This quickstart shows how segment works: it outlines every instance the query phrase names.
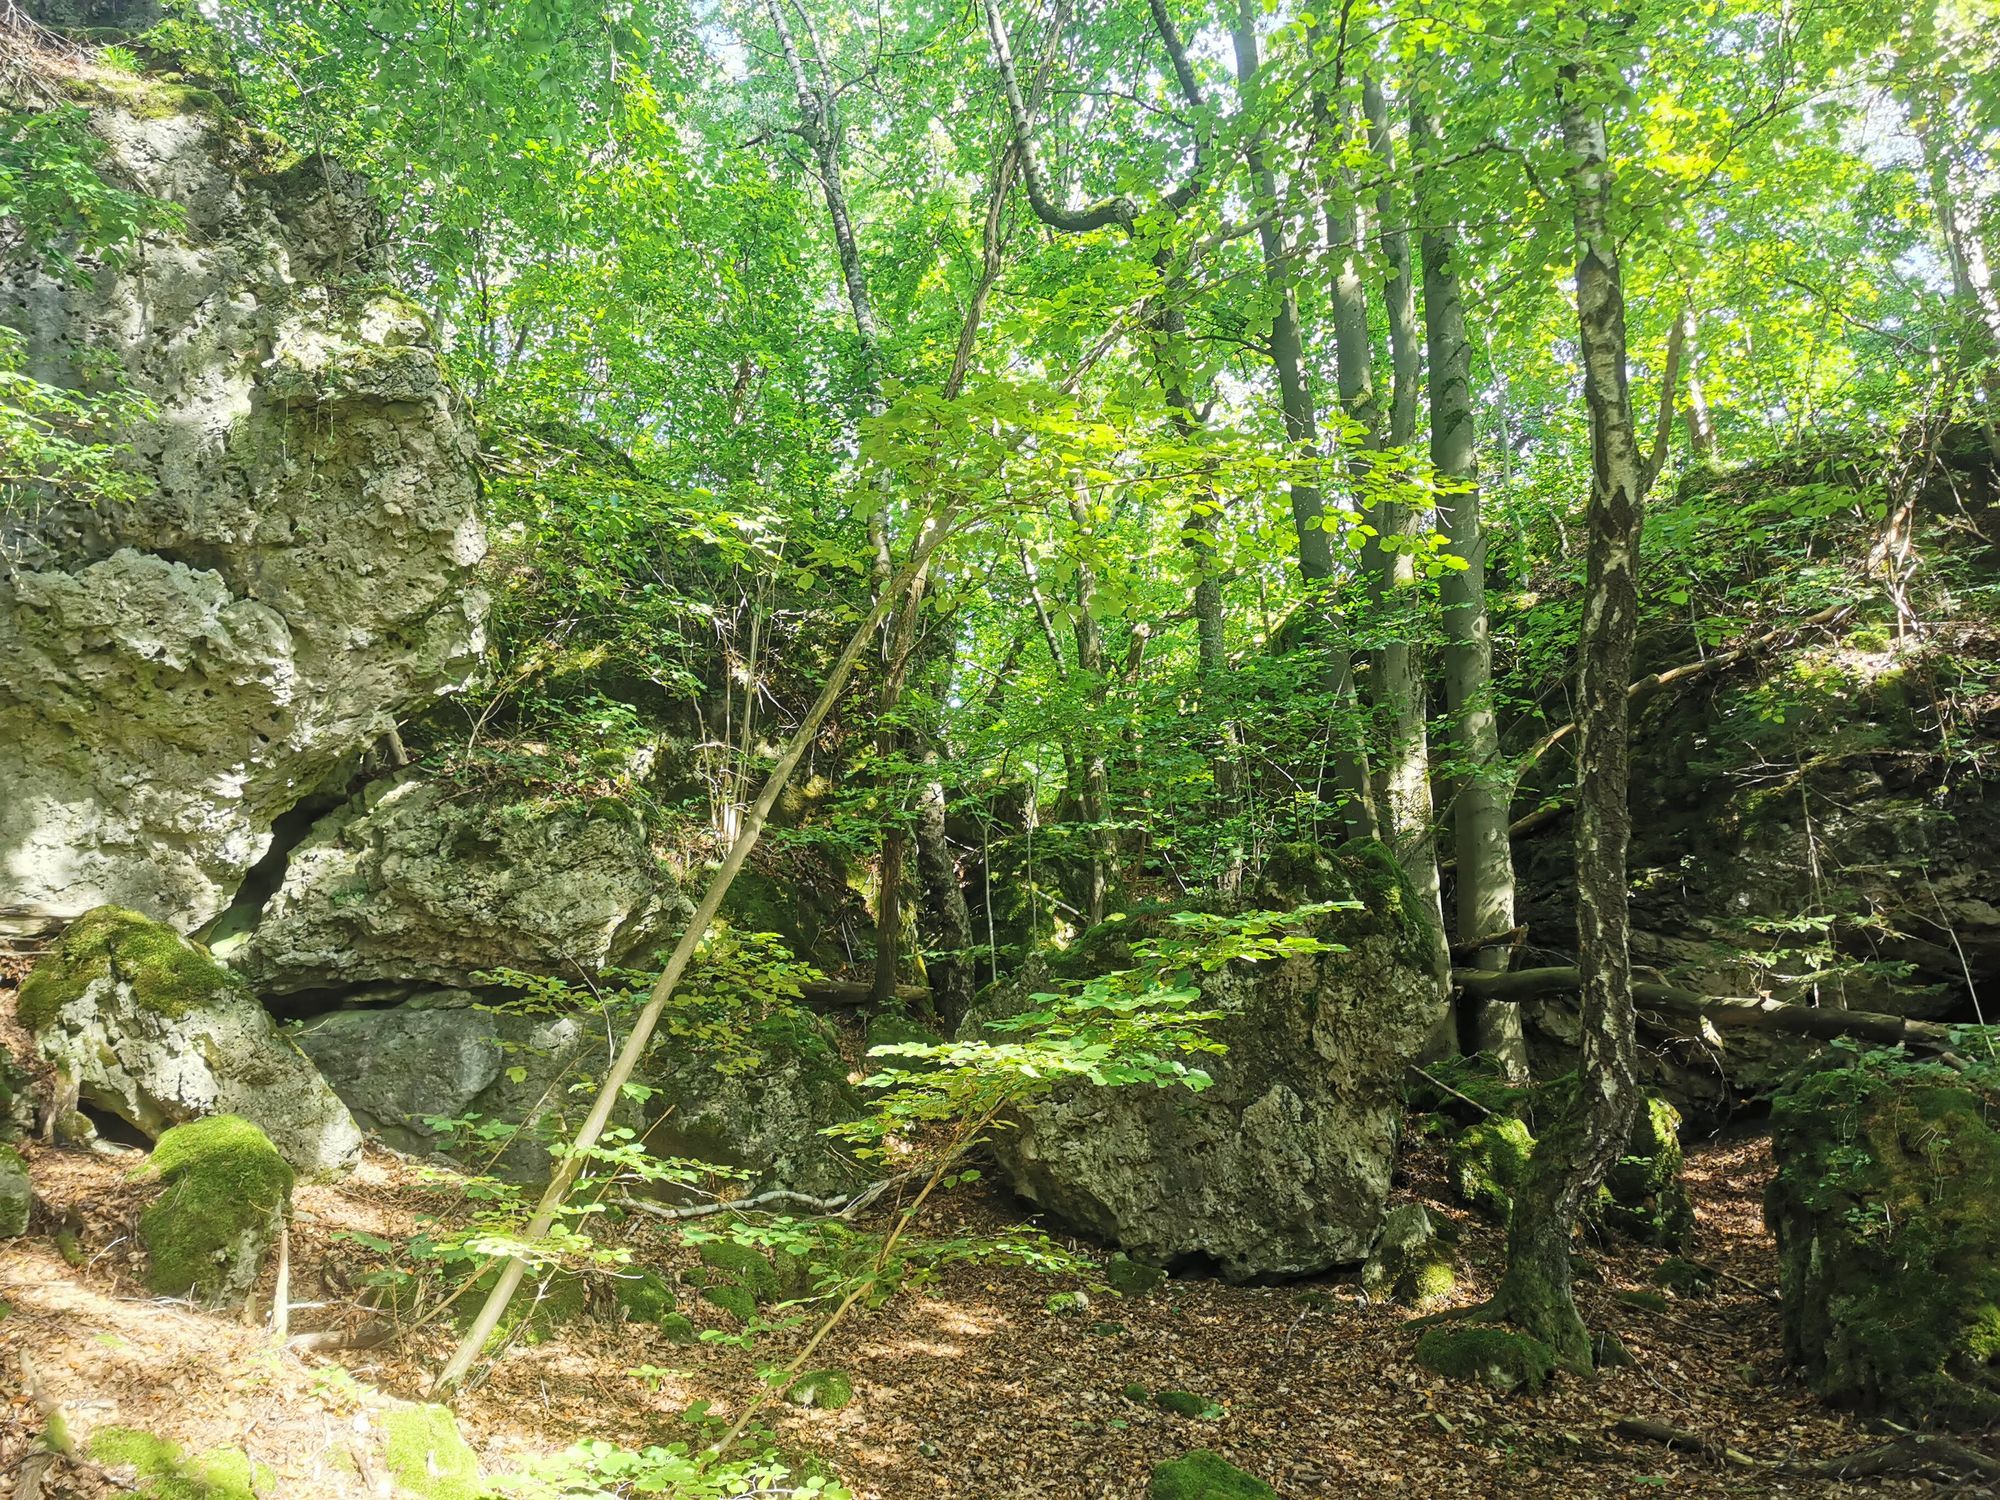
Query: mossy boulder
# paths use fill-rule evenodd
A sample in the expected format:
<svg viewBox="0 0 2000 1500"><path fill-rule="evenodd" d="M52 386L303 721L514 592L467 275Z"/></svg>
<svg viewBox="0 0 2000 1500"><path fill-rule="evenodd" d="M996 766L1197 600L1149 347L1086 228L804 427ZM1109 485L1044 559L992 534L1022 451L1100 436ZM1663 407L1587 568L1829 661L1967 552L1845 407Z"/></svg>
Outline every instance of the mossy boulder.
<svg viewBox="0 0 2000 1500"><path fill-rule="evenodd" d="M1435 1303L1456 1290L1456 1276L1450 1256L1442 1244L1437 1225L1423 1205L1406 1203L1397 1206L1385 1216L1380 1232L1360 1275L1361 1286L1372 1297L1389 1297L1419 1307Z"/></svg>
<svg viewBox="0 0 2000 1500"><path fill-rule="evenodd" d="M1452 1139L1448 1151L1448 1168L1454 1192L1461 1201L1505 1222L1511 1214L1513 1199L1525 1181L1535 1141L1525 1122L1513 1116L1497 1115L1469 1126Z"/></svg>
<svg viewBox="0 0 2000 1500"><path fill-rule="evenodd" d="M1676 1256L1668 1258L1652 1271L1650 1279L1654 1284L1682 1297L1706 1296L1713 1292L1719 1275L1713 1268L1691 1260Z"/></svg>
<svg viewBox="0 0 2000 1500"><path fill-rule="evenodd" d="M1784 1348L1821 1395L1839 1404L1925 1422L1981 1428L2000 1420L2000 1122L2000 1088L1936 1064L1877 1058L1798 1076L1773 1101L1773 1147L1779 1170L1766 1195L1765 1216L1778 1241Z"/></svg>
<svg viewBox="0 0 2000 1500"><path fill-rule="evenodd" d="M1679 1138L1681 1114L1667 1099L1649 1095L1634 1119L1625 1155L1611 1169L1606 1178L1602 1217L1607 1226L1639 1242L1674 1249L1684 1248L1692 1238L1695 1223L1692 1200L1683 1181L1684 1154Z"/></svg>
<svg viewBox="0 0 2000 1500"><path fill-rule="evenodd" d="M657 1091L647 1106L653 1118L647 1144L658 1155L719 1164L746 1172L752 1189L780 1187L817 1196L834 1196L863 1186L870 1174L823 1132L828 1126L862 1117L866 1108L829 1024L798 1006L781 1007L748 1028L741 1046L723 1055L701 1045L657 1049L648 1062L646 1082Z"/></svg>
<svg viewBox="0 0 2000 1500"><path fill-rule="evenodd" d="M26 1232L32 1207L32 1190L26 1161L19 1151L8 1145L0 1144L0 1239L16 1237Z"/></svg>
<svg viewBox="0 0 2000 1500"><path fill-rule="evenodd" d="M347 1109L308 1059L280 1031L250 991L203 948L135 911L103 906L75 920L22 984L17 1011L39 1049L78 1097L155 1137L171 1127L216 1114L240 1115L260 1126L287 1161L305 1172L345 1167L358 1155L362 1137Z"/></svg>
<svg viewBox="0 0 2000 1500"><path fill-rule="evenodd" d="M409 1405L396 1407L381 1418L384 1463L401 1492L425 1500L480 1500L489 1493L481 1478L477 1456L464 1440L452 1411L440 1405Z"/></svg>
<svg viewBox="0 0 2000 1500"><path fill-rule="evenodd" d="M1147 1500L1277 1500L1276 1491L1268 1484L1207 1450L1197 1449L1179 1458L1155 1466L1149 1481Z"/></svg>
<svg viewBox="0 0 2000 1500"><path fill-rule="evenodd" d="M254 1500L276 1493L276 1476L270 1469L251 1460L243 1451L227 1447L189 1456L174 1442L137 1429L109 1427L95 1431L86 1446L87 1457L106 1468L134 1470L136 1488L132 1491L143 1500Z"/></svg>
<svg viewBox="0 0 2000 1500"><path fill-rule="evenodd" d="M1539 1389L1547 1383L1555 1367L1555 1356L1549 1346L1537 1339L1493 1325L1449 1324L1429 1329L1419 1338L1415 1354L1421 1366L1452 1379L1475 1380L1503 1391Z"/></svg>
<svg viewBox="0 0 2000 1500"><path fill-rule="evenodd" d="M1152 1396L1152 1404L1162 1410L1178 1416L1206 1420L1220 1417L1224 1410L1222 1404L1213 1398L1187 1391L1170 1389L1157 1392Z"/></svg>
<svg viewBox="0 0 2000 1500"><path fill-rule="evenodd" d="M663 1277L647 1269L620 1271L613 1283L613 1298L629 1320L658 1325L663 1319L677 1310L677 1299L670 1283Z"/></svg>
<svg viewBox="0 0 2000 1500"><path fill-rule="evenodd" d="M945 1039L929 1026L903 1013L891 1011L878 1014L869 1020L864 1043L871 1054L875 1048L908 1045L938 1045ZM871 1057L866 1065L872 1069L891 1067L911 1072L932 1072L938 1064L928 1058L901 1056Z"/></svg>
<svg viewBox="0 0 2000 1500"><path fill-rule="evenodd" d="M846 1375L834 1370L821 1370L804 1373L786 1389L786 1399L793 1404L833 1411L841 1410L851 1403L853 1396L851 1382Z"/></svg>
<svg viewBox="0 0 2000 1500"><path fill-rule="evenodd" d="M142 1172L160 1182L160 1191L140 1218L140 1237L148 1252L147 1285L157 1294L174 1297L191 1296L213 1307L239 1303L247 1295L288 1211L295 1174L261 1129L243 1117L223 1115L177 1126L162 1134Z"/></svg>
<svg viewBox="0 0 2000 1500"><path fill-rule="evenodd" d="M1168 1280L1168 1273L1162 1268L1136 1260L1120 1252L1113 1255L1105 1270L1106 1285L1122 1296L1138 1298L1149 1296L1161 1289Z"/></svg>
<svg viewBox="0 0 2000 1500"><path fill-rule="evenodd" d="M1197 975L1203 1006L1223 1013L1208 1029L1228 1052L1198 1060L1213 1082L1204 1090L1103 1087L1085 1082L1064 1083L1022 1109L991 1146L1010 1187L1062 1222L1152 1264L1205 1261L1231 1281L1312 1274L1365 1257L1385 1206L1403 1113L1404 1073L1423 1048L1445 1004L1445 963L1438 932L1386 849L1362 842L1335 851L1297 845L1275 851L1250 898L1258 908L1286 912L1308 904L1323 907L1299 926L1327 949L1258 963L1232 963ZM988 1024L1028 1009L1035 993L1133 965L1133 944L1186 932L1172 912L1160 909L1102 925L1049 963L1034 962L984 997L959 1034L979 1038Z"/></svg>

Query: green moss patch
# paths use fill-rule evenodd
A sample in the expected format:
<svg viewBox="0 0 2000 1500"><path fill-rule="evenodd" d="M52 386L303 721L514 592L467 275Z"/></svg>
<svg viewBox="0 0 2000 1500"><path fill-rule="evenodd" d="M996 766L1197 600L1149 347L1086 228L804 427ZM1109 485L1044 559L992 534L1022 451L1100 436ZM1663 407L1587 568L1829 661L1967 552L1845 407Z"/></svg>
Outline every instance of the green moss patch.
<svg viewBox="0 0 2000 1500"><path fill-rule="evenodd" d="M629 1319L636 1322L658 1324L668 1315L676 1312L677 1300L670 1283L656 1273L646 1270L622 1272L614 1281L614 1298Z"/></svg>
<svg viewBox="0 0 2000 1500"><path fill-rule="evenodd" d="M1168 1279L1166 1271L1119 1253L1114 1255L1106 1267L1105 1278L1111 1289L1126 1297L1145 1297L1161 1289Z"/></svg>
<svg viewBox="0 0 2000 1500"><path fill-rule="evenodd" d="M64 1007L82 996L91 982L112 977L129 985L137 1002L160 1015L177 1016L209 1004L224 994L240 991L240 982L199 947L163 925L127 909L108 906L92 909L76 919L22 983L17 1000L17 1014L31 1032L47 1027Z"/></svg>
<svg viewBox="0 0 2000 1500"><path fill-rule="evenodd" d="M295 1175L258 1126L238 1116L223 1114L177 1126L162 1134L143 1172L158 1179L163 1189L140 1217L140 1236L149 1253L147 1285L158 1294L177 1297L191 1294L214 1305L240 1299L253 1283L263 1255L287 1210Z"/></svg>
<svg viewBox="0 0 2000 1500"><path fill-rule="evenodd" d="M176 1443L136 1429L111 1427L94 1432L87 1446L88 1457L106 1468L135 1470L137 1494L144 1500L256 1500L276 1494L276 1474L253 1462L241 1450L224 1448L189 1456Z"/></svg>
<svg viewBox="0 0 2000 1500"><path fill-rule="evenodd" d="M1180 1458L1159 1464L1153 1469L1147 1492L1148 1500L1277 1500L1276 1492L1270 1485L1207 1450L1196 1449Z"/></svg>
<svg viewBox="0 0 2000 1500"><path fill-rule="evenodd" d="M1684 1156L1679 1139L1681 1115L1665 1098L1649 1097L1635 1119L1625 1154L1607 1175L1602 1217L1611 1228L1643 1243L1681 1249L1691 1239L1694 1227L1693 1203L1682 1180Z"/></svg>
<svg viewBox="0 0 2000 1500"><path fill-rule="evenodd" d="M1989 1069L1975 1075L1873 1052L1851 1064L1795 1078L1773 1100L1773 1149L1780 1169L1766 1196L1766 1217L1778 1240L1784 1346L1822 1396L1841 1404L1946 1425L1982 1428L2000 1419L2000 1086Z"/></svg>
<svg viewBox="0 0 2000 1500"><path fill-rule="evenodd" d="M1424 1367L1452 1379L1476 1380L1503 1391L1539 1389L1548 1382L1556 1361L1550 1347L1539 1340L1498 1327L1483 1325L1446 1326L1432 1327L1420 1337L1416 1350L1417 1361Z"/></svg>
<svg viewBox="0 0 2000 1500"><path fill-rule="evenodd" d="M821 1370L803 1374L786 1389L786 1399L793 1404L835 1411L843 1409L852 1402L853 1394L851 1383L847 1376L835 1370Z"/></svg>
<svg viewBox="0 0 2000 1500"><path fill-rule="evenodd" d="M32 1205L32 1190L26 1162L20 1152L10 1146L0 1144L0 1238L10 1238L24 1234L28 1226Z"/></svg>
<svg viewBox="0 0 2000 1500"><path fill-rule="evenodd" d="M424 1500L479 1500L489 1492L480 1479L478 1459L462 1437L453 1413L443 1405L401 1406L382 1417L385 1464L401 1489Z"/></svg>
<svg viewBox="0 0 2000 1500"><path fill-rule="evenodd" d="M1224 1415L1223 1405L1212 1398L1181 1390L1164 1390L1153 1394L1152 1402L1156 1407L1178 1416L1202 1419L1214 1419Z"/></svg>
<svg viewBox="0 0 2000 1500"><path fill-rule="evenodd" d="M1453 1188L1460 1200L1505 1222L1511 1213L1513 1198L1524 1182L1535 1141L1525 1122L1510 1116L1496 1116L1468 1127L1453 1139L1448 1148L1448 1166Z"/></svg>
<svg viewBox="0 0 2000 1500"><path fill-rule="evenodd" d="M1653 1270L1649 1279L1655 1284L1679 1296L1688 1297L1703 1296L1711 1294L1719 1277L1713 1268L1681 1257L1669 1257Z"/></svg>

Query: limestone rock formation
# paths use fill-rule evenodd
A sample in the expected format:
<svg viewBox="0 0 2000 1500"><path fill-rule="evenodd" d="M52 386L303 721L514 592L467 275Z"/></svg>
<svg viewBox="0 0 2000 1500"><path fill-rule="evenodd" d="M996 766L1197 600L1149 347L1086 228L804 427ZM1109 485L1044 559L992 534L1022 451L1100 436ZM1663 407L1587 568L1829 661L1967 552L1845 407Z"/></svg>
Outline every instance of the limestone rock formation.
<svg viewBox="0 0 2000 1500"><path fill-rule="evenodd" d="M415 307L380 289L379 223L357 181L316 157L280 168L272 148L199 90L79 65L67 91L105 143L108 179L176 206L181 221L151 228L126 262L58 278L20 257L0 260L0 321L22 332L30 373L72 387L107 368L156 408L122 435L145 492L133 501L90 507L55 494L0 516L0 816L0 931L43 931L110 901L189 929L216 917L270 841L272 820L318 788L338 783L398 719L462 682L480 651L484 603L471 574L484 551L470 436Z"/></svg>
<svg viewBox="0 0 2000 1500"><path fill-rule="evenodd" d="M465 987L482 971L502 966L575 978L619 962L643 963L692 908L671 872L652 851L644 824L626 804L607 799L588 804L470 794L413 773L378 783L320 821L291 855L283 882L240 947L222 946L229 963L267 995L383 982Z"/></svg>
<svg viewBox="0 0 2000 1500"><path fill-rule="evenodd" d="M265 1131L286 1160L303 1171L323 1171L348 1165L358 1154L362 1138L350 1114L313 1065L279 1030L255 997L204 950L135 912L109 907L88 913L71 926L21 985L18 1016L64 1084L89 1104L118 1116L152 1137L184 1122L223 1113L243 1116Z"/></svg>
<svg viewBox="0 0 2000 1500"><path fill-rule="evenodd" d="M1996 1366L1996 1308L2000 1305L2000 1096L1981 1081L1938 1064L1857 1060L1849 1054L1841 1067L1800 1075L1775 1098L1772 1118L1777 1174L1767 1192L1764 1214L1777 1239L1785 1351L1821 1395L1835 1402L1919 1422L1987 1429L2000 1417L2000 1366Z"/></svg>
<svg viewBox="0 0 2000 1500"><path fill-rule="evenodd" d="M440 990L394 1007L338 1011L316 1020L298 1034L299 1044L365 1126L396 1147L417 1152L445 1149L454 1143L425 1121L477 1115L479 1125L524 1126L512 1139L479 1144L476 1155L503 1175L529 1181L547 1177L549 1140L573 1125L626 1032L597 1013L539 1014L480 1004L475 994ZM750 1026L745 1050L724 1055L668 1036L656 1045L633 1081L649 1091L647 1099L625 1098L615 1108L611 1125L643 1135L653 1156L705 1162L741 1170L752 1185L829 1195L860 1185L867 1175L819 1131L863 1112L826 1024L802 1011L791 1010Z"/></svg>
<svg viewBox="0 0 2000 1500"><path fill-rule="evenodd" d="M1224 969L1200 979L1204 1002L1228 1012L1211 1030L1230 1050L1201 1064L1215 1079L1206 1091L1069 1085L1023 1111L1015 1128L996 1133L995 1152L1014 1189L1074 1227L1155 1263L1213 1264L1229 1279L1307 1274L1364 1258L1375 1238L1386 1197L1401 1114L1400 1082L1434 1022L1444 992L1433 930L1380 846L1356 845L1335 855L1298 846L1274 856L1256 902L1271 910L1336 899L1359 901L1361 909L1326 913L1309 930L1346 950ZM1034 976L979 1006L965 1034L1020 1005L1023 989L1045 986L1046 976ZM1086 942L1084 963L1121 967L1120 954Z"/></svg>

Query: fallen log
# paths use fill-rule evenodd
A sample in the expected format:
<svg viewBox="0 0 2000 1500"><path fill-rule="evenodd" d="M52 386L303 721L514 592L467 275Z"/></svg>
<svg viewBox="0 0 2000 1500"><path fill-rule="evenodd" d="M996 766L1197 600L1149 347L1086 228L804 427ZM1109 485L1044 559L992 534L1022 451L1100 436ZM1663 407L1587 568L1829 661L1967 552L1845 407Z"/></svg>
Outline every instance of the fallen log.
<svg viewBox="0 0 2000 1500"><path fill-rule="evenodd" d="M1832 1040L1851 1038L1944 1051L1952 1047L1952 1027L1881 1013L1799 1005L1766 999L1712 996L1656 981L1634 981L1634 1002L1641 1011L1678 1020L1705 1021L1719 1028L1776 1032ZM1504 1003L1530 1000L1575 991L1582 982L1575 967L1549 967L1505 972L1453 970L1454 983L1470 998Z"/></svg>

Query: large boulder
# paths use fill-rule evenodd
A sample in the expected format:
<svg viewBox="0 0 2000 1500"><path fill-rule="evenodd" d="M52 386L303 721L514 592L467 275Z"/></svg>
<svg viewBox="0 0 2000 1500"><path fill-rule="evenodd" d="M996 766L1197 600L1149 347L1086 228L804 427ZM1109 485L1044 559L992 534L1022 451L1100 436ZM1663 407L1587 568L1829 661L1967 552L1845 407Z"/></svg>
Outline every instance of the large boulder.
<svg viewBox="0 0 2000 1500"><path fill-rule="evenodd" d="M518 1180L543 1180L549 1169L549 1148L572 1133L627 1030L596 1011L550 1013L519 1009L462 991L440 991L392 1007L338 1011L317 1019L298 1033L299 1044L366 1127L399 1149L422 1152L456 1149L464 1160ZM714 1164L740 1172L751 1190L778 1186L823 1197L857 1186L867 1175L820 1131L862 1114L862 1102L826 1023L800 1009L781 1007L724 1048L668 1028L638 1069L635 1091L616 1104L610 1125L643 1140L651 1156ZM439 1120L466 1122L463 1130L440 1129Z"/></svg>
<svg viewBox="0 0 2000 1500"><path fill-rule="evenodd" d="M68 388L113 375L152 405L119 434L141 492L130 501L93 506L57 490L0 513L0 773L0 931L47 931L100 904L119 903L190 930L217 916L270 844L273 820L316 790L339 783L398 720L464 681L481 652L484 602L472 574L485 549L471 436L416 307L382 290L381 226L360 183L315 155L292 163L200 90L77 64L61 99L84 107L111 181L174 205L181 218L149 227L136 254L83 275L54 276L23 252L0 256L0 321L23 334L28 372Z"/></svg>
<svg viewBox="0 0 2000 1500"><path fill-rule="evenodd" d="M411 773L376 783L316 824L291 855L283 881L242 943L221 945L229 963L267 994L350 987L375 982L460 987L476 984L480 973L502 967L574 978L622 962L644 963L692 908L670 868L653 852L644 820L623 801L494 797Z"/></svg>
<svg viewBox="0 0 2000 1500"><path fill-rule="evenodd" d="M1836 1402L1913 1421L1982 1428L2000 1420L2000 1123L2000 1089L1942 1065L1846 1054L1848 1065L1800 1075L1777 1096L1773 1108L1773 1146L1779 1168L1764 1209L1778 1242L1784 1349L1822 1395Z"/></svg>
<svg viewBox="0 0 2000 1500"><path fill-rule="evenodd" d="M1253 965L1235 964L1197 977L1204 1004L1226 1012L1210 1031L1229 1051L1201 1063L1215 1081L1204 1091L1067 1085L1027 1108L995 1137L995 1153L1014 1190L1076 1228L1156 1264L1212 1265L1230 1280L1308 1274L1364 1258L1374 1241L1386 1199L1402 1111L1399 1084L1436 1022L1445 997L1442 945L1419 899L1381 846L1360 843L1334 854L1296 845L1273 856L1255 900L1269 910L1327 901L1359 903L1312 918L1306 930L1339 950ZM1061 978L1130 964L1121 931L1137 938L1150 929L1144 917L1086 938L1055 976L1033 973L979 1005L964 1034L1026 1005L1026 993Z"/></svg>
<svg viewBox="0 0 2000 1500"><path fill-rule="evenodd" d="M17 999L17 1014L43 1056L54 1065L64 1088L155 1138L172 1126L213 1114L239 1114L263 1129L288 1162L304 1171L324 1171L350 1164L362 1141L352 1116L310 1061L280 1031L246 986L198 946L135 912L106 906L85 914L72 924L23 982Z"/></svg>

